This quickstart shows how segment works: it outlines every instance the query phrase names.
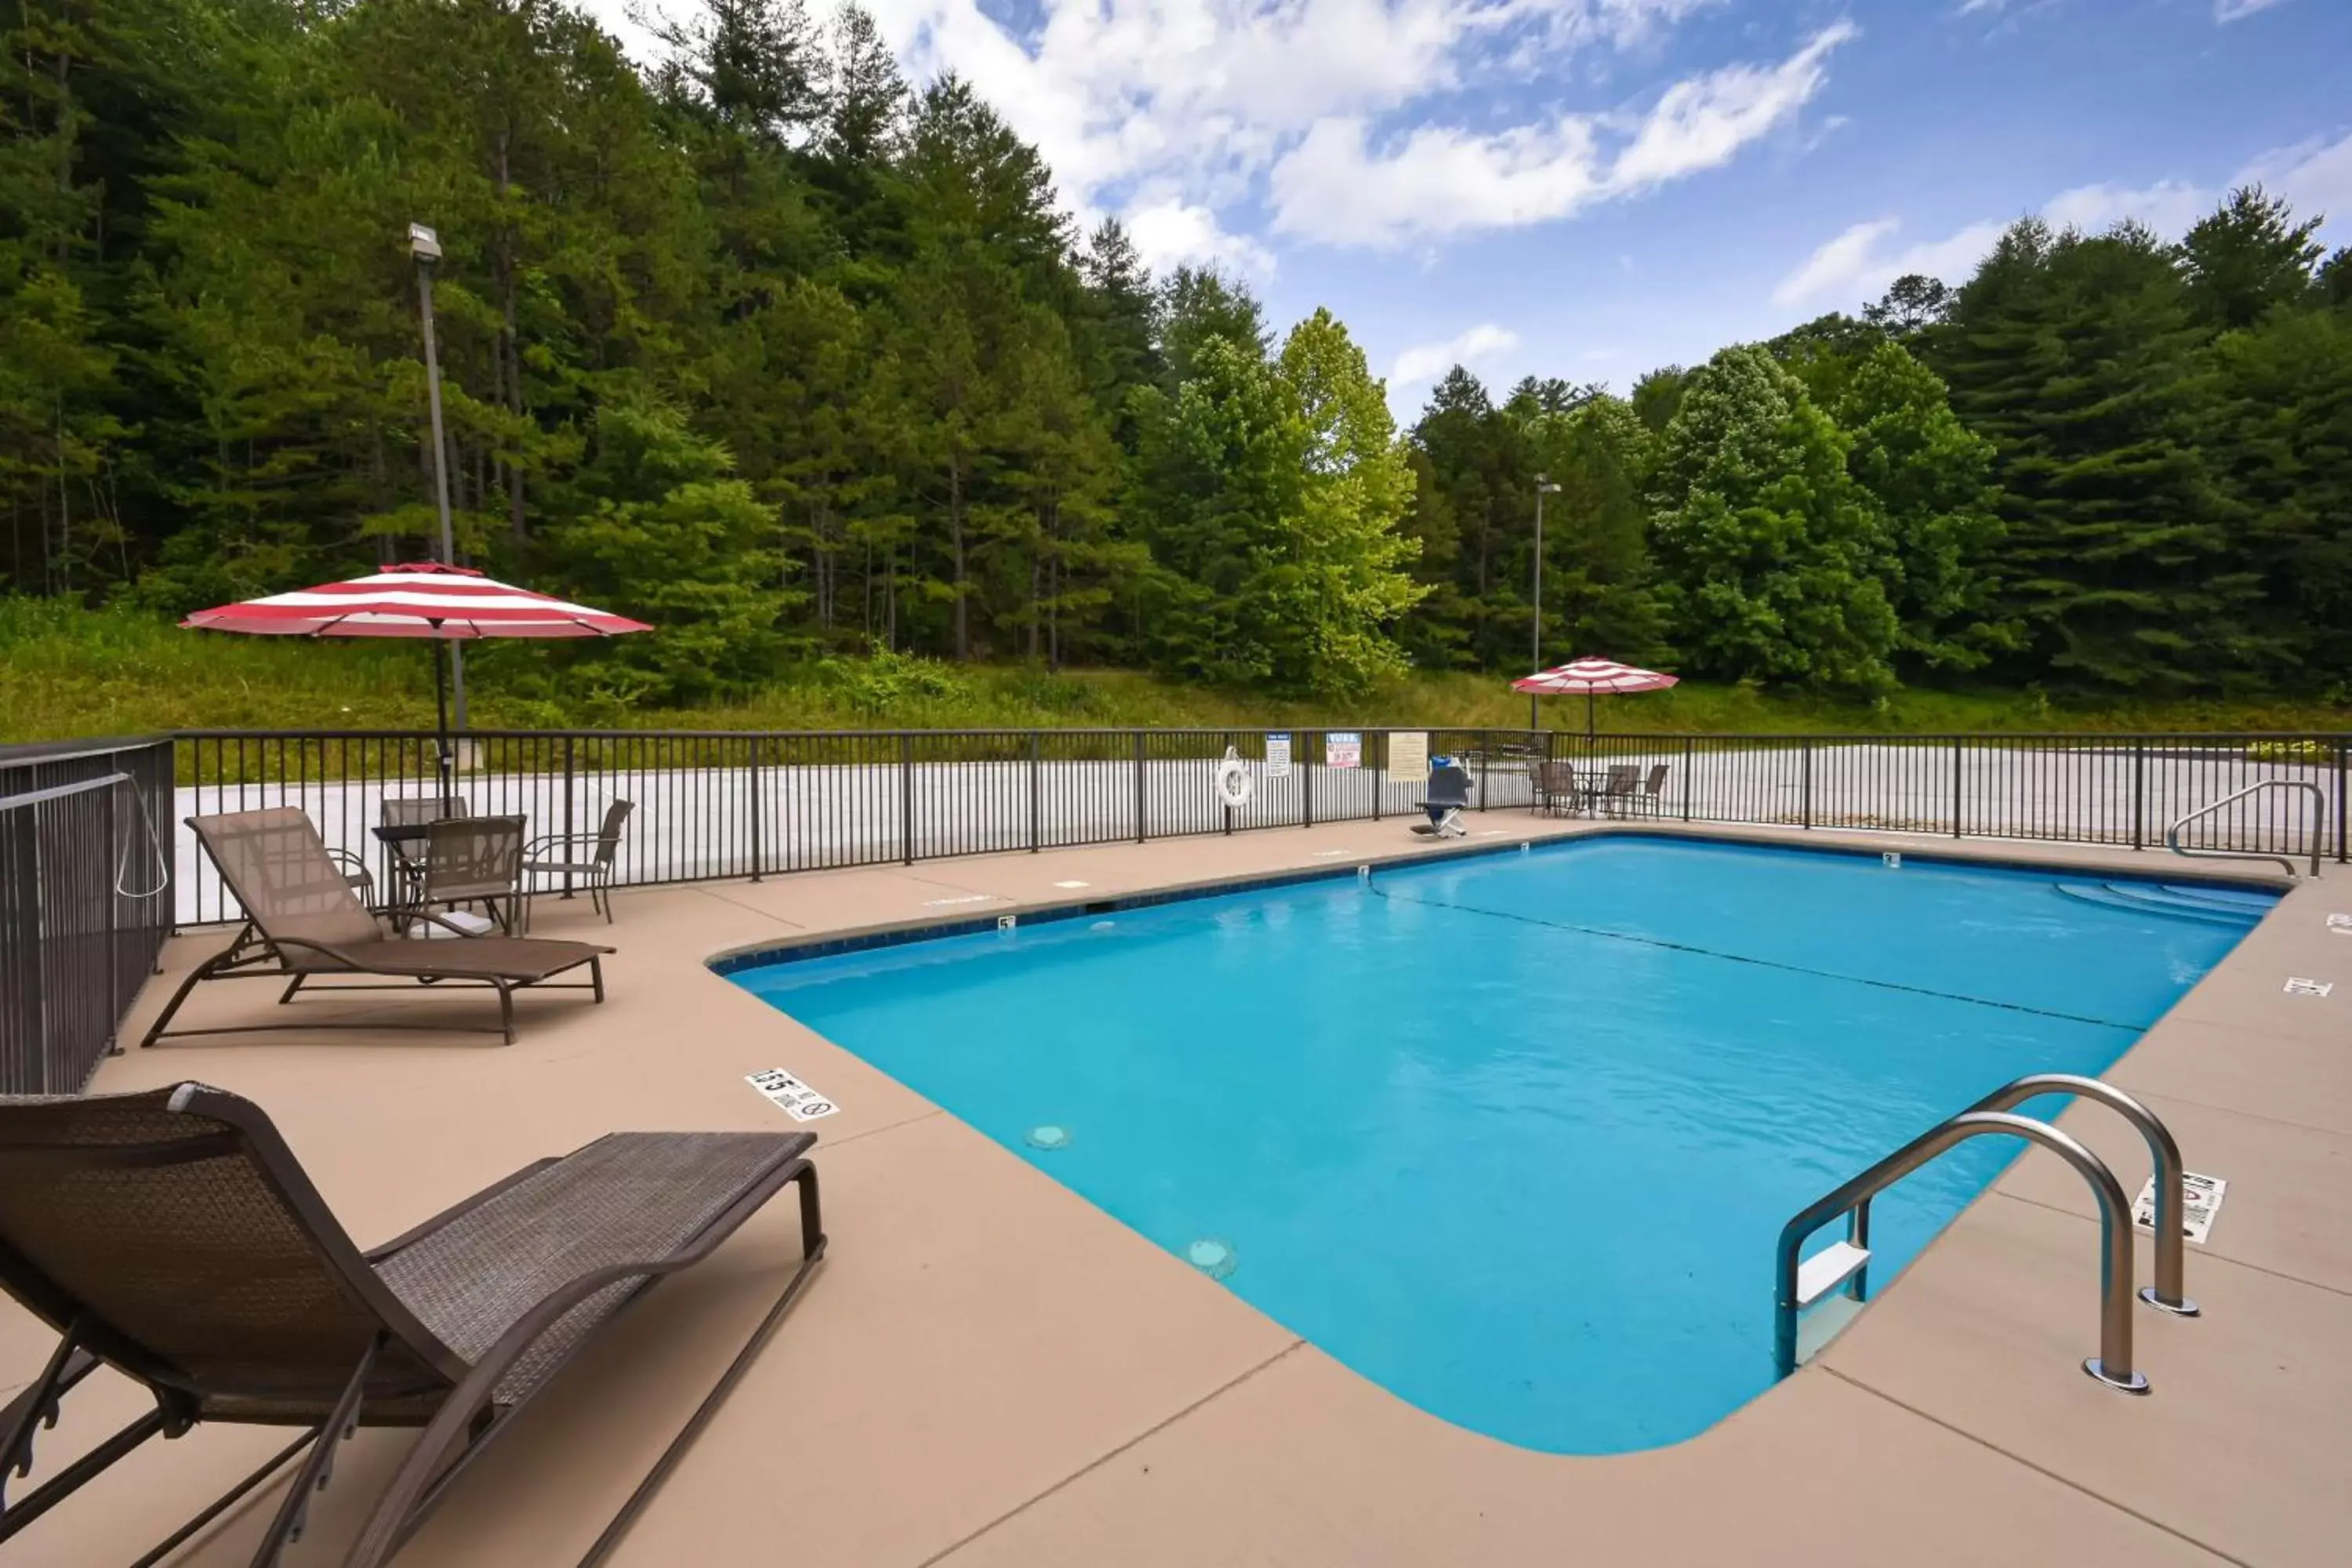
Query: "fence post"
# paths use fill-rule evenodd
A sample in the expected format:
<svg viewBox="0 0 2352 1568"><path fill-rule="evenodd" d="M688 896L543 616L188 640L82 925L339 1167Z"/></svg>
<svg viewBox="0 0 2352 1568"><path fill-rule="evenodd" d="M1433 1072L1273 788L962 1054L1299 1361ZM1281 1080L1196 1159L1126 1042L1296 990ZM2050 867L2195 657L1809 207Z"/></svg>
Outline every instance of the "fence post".
<svg viewBox="0 0 2352 1568"><path fill-rule="evenodd" d="M563 784L562 831L568 840L574 831L574 805L575 735L566 734L563 746ZM562 898L568 900L573 897L572 875L568 868L564 874ZM568 865L573 858L570 852L573 846L567 841L563 858Z"/></svg>
<svg viewBox="0 0 2352 1568"><path fill-rule="evenodd" d="M913 865L915 858L913 818L914 796L912 785L913 740L911 734L902 732L899 738L899 762L902 853L902 864Z"/></svg>
<svg viewBox="0 0 2352 1568"><path fill-rule="evenodd" d="M1042 732L1032 730L1030 737L1029 777L1030 830L1030 849L1033 854L1039 851L1042 840L1041 825L1042 813L1041 803L1042 775L1041 752Z"/></svg>
<svg viewBox="0 0 2352 1568"><path fill-rule="evenodd" d="M761 881L764 841L762 800L761 786L763 737L755 733L751 740L750 809L751 813L751 879L755 883Z"/></svg>
<svg viewBox="0 0 2352 1568"><path fill-rule="evenodd" d="M1379 761L1371 770L1374 775L1371 800L1371 819L1376 822L1381 819L1382 802L1387 773L1387 752L1388 731L1383 731L1377 733L1379 747Z"/></svg>
<svg viewBox="0 0 2352 1568"><path fill-rule="evenodd" d="M1294 763L1300 778L1301 809L1301 826L1307 827L1313 826L1312 799L1312 771L1307 760L1307 749L1305 742L1307 732L1302 730L1295 732L1296 753Z"/></svg>
<svg viewBox="0 0 2352 1568"><path fill-rule="evenodd" d="M2340 864L2347 861L2347 838L2345 818L2347 797L2347 778L2346 742L2340 736L2335 745L2335 792L2334 811L2336 840L2336 858Z"/></svg>
<svg viewBox="0 0 2352 1568"><path fill-rule="evenodd" d="M1682 820L1686 824L1692 820L1692 799L1694 785L1695 751L1695 737L1685 735L1684 748L1685 753L1683 773L1683 799Z"/></svg>
<svg viewBox="0 0 2352 1568"><path fill-rule="evenodd" d="M1234 831L1234 807L1226 804L1223 807L1223 833L1229 837ZM1229 731L1224 736L1226 742L1226 750L1238 754L1237 735Z"/></svg>
<svg viewBox="0 0 2352 1568"><path fill-rule="evenodd" d="M1489 761L1493 746L1492 731L1482 730L1479 734L1480 766L1478 789L1479 798L1478 809L1483 813L1488 810L1489 792L1488 786Z"/></svg>
<svg viewBox="0 0 2352 1568"><path fill-rule="evenodd" d="M2147 752L2146 741L2135 741L2132 778L2132 847L2137 851L2145 847L2145 781Z"/></svg>
<svg viewBox="0 0 2352 1568"><path fill-rule="evenodd" d="M1135 762L1134 786L1136 842L1142 843L1147 839L1146 731L1139 728L1135 731Z"/></svg>
<svg viewBox="0 0 2352 1568"><path fill-rule="evenodd" d="M1810 829L1811 826L1812 748L1810 737L1801 740L1801 813L1802 828Z"/></svg>
<svg viewBox="0 0 2352 1568"><path fill-rule="evenodd" d="M1953 741L1952 793L1952 836L1957 839L1963 836L1963 775L1964 741L1957 737Z"/></svg>

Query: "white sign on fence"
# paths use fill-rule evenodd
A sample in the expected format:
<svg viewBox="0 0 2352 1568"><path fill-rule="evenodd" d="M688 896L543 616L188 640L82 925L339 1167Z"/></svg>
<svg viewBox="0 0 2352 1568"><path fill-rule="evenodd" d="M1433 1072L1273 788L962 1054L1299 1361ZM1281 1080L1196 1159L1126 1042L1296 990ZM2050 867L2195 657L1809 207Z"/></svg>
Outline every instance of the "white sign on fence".
<svg viewBox="0 0 2352 1568"><path fill-rule="evenodd" d="M782 1069L770 1069L747 1075L746 1081L798 1121L809 1121L836 1113L837 1106L801 1080Z"/></svg>
<svg viewBox="0 0 2352 1568"><path fill-rule="evenodd" d="M1292 740L1289 732L1270 732L1265 736L1264 774L1268 780L1287 777L1291 770Z"/></svg>
<svg viewBox="0 0 2352 1568"><path fill-rule="evenodd" d="M1334 769L1354 769L1361 766L1362 742L1360 732L1327 732L1325 742L1326 765Z"/></svg>
<svg viewBox="0 0 2352 1568"><path fill-rule="evenodd" d="M1407 783L1425 783L1430 773L1428 733L1417 731L1391 732L1389 738L1388 775L1391 780Z"/></svg>
<svg viewBox="0 0 2352 1568"><path fill-rule="evenodd" d="M2204 1246L2226 1191L2227 1180L2184 1171L2182 1213L2184 1235L2189 1242ZM2155 1177L2151 1175L2141 1189L2134 1207L2134 1224L2153 1233L2155 1212Z"/></svg>

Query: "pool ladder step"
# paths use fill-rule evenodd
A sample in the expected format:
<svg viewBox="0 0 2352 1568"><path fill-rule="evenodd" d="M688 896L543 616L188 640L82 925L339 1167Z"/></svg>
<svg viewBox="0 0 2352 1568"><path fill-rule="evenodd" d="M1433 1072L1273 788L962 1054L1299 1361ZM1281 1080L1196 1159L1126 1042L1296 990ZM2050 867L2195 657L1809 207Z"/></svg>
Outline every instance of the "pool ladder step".
<svg viewBox="0 0 2352 1568"><path fill-rule="evenodd" d="M1864 1303L1861 1280L1871 1256L1869 1248L1843 1238L1805 1259L1798 1267L1795 1291L1795 1310L1801 1316L1797 1330L1795 1363L1801 1365L1820 1351L1861 1311Z"/></svg>
<svg viewBox="0 0 2352 1568"><path fill-rule="evenodd" d="M2183 1168L2177 1144L2162 1122L2136 1100L2102 1081L2072 1074L2042 1073L2018 1079L1934 1127L1798 1213L1783 1228L1777 1246L1774 1354L1777 1375L1787 1377L1860 1314L1867 1299L1871 1205L1875 1194L1963 1141L1994 1133L2022 1138L2055 1152L2091 1185L2099 1208L2102 1254L2099 1354L2084 1361L2084 1371L2110 1388L2145 1394L2149 1384L2132 1363L2133 1224L2123 1190L2107 1166L2073 1137L2039 1121L2010 1113L2010 1109L2042 1095L2067 1095L2116 1110L2142 1134L2155 1168L2155 1283L2138 1292L2147 1306L2179 1316L2197 1316L2200 1309L2183 1294ZM1799 1250L1814 1233L1842 1215L1847 1222L1845 1237L1802 1259Z"/></svg>

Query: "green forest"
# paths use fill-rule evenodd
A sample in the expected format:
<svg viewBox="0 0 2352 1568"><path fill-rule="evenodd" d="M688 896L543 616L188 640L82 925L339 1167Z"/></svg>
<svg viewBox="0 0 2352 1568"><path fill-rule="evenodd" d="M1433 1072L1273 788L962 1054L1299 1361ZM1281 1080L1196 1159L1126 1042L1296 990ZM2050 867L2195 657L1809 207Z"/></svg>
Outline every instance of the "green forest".
<svg viewBox="0 0 2352 1568"><path fill-rule="evenodd" d="M2284 694L2331 705L2352 692L2352 252L2323 253L2315 215L2244 188L2175 241L2130 225L2092 235L2021 218L1958 286L1905 277L1881 299L1617 390L1539 377L1492 391L1456 367L1402 431L1360 346L1329 312L1275 324L1242 280L1202 268L1151 277L1116 221L1076 228L1041 158L959 79L909 84L865 12L817 26L796 0L710 0L669 36L670 63L644 74L583 15L542 0L23 0L0 19L9 68L0 86L0 591L26 605L0 626L151 618L430 555L437 539L412 221L436 226L446 252L434 281L459 554L495 574L651 621L658 635L484 661L505 689L579 694L607 710L731 702L832 659L879 651L894 680L947 663L1139 671L1187 686L1287 700L1355 700L1409 672L1525 671L1538 483L1545 490L1541 620L1547 656L1601 653L1746 689L1882 704L1909 689L1998 689L2129 703Z"/></svg>

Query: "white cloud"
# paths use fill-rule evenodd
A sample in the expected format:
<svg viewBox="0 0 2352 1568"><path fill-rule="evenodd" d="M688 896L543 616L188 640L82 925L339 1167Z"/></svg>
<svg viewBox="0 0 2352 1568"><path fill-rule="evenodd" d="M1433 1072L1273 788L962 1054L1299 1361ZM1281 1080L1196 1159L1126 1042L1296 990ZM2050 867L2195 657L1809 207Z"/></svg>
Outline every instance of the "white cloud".
<svg viewBox="0 0 2352 1568"><path fill-rule="evenodd" d="M2178 235L2211 209L2217 194L2192 184L2165 179L2140 190L2103 184L2069 189L2048 201L2042 215L2055 226L2077 228L2088 233L2101 232L2126 220L2136 221L2163 235Z"/></svg>
<svg viewBox="0 0 2352 1568"><path fill-rule="evenodd" d="M1854 225L1818 248L1774 289L1774 303L1786 307L1822 303L1841 308L1878 296L1896 278L1915 272L1953 282L1962 280L2000 236L2002 225L1989 222L1971 225L1945 238L1895 249L1886 245L1902 226L1898 219L1887 218Z"/></svg>
<svg viewBox="0 0 2352 1568"><path fill-rule="evenodd" d="M1467 364L1515 348L1519 341L1516 332L1491 323L1480 323L1449 340L1410 347L1398 355L1387 378L1391 390L1430 381L1456 364Z"/></svg>
<svg viewBox="0 0 2352 1568"><path fill-rule="evenodd" d="M2214 0L2213 13L2216 23L2224 25L2244 18L2280 4L2283 0Z"/></svg>
<svg viewBox="0 0 2352 1568"><path fill-rule="evenodd" d="M1122 216L1122 223L1143 262L1157 274L1184 264L1209 264L1268 277L1275 270L1275 259L1265 248L1248 237L1226 232L1210 207L1176 199L1166 199L1130 206Z"/></svg>
<svg viewBox="0 0 2352 1568"><path fill-rule="evenodd" d="M1505 129L1409 126L1433 101L1525 102L1531 84L1556 103L1582 51L1632 47L1729 0L1040 0L1014 19L987 0L867 0L911 79L955 70L1047 158L1064 202L1083 219L1121 211L1158 226L1166 257L1262 265L1230 231L1270 199L1282 231L1319 241L1378 244L1563 216L1591 200L1629 194L1718 164L1783 121L1820 89L1823 57L1853 32L1837 22L1780 65L1739 65L1670 83L1645 116L1527 110ZM699 0L581 0L646 57L646 33L625 24L630 9L684 12ZM1426 225L1400 211L1391 180L1435 200L1439 215ZM1472 182L1467 196L1437 188L1454 175ZM821 15L836 0L811 0Z"/></svg>
<svg viewBox="0 0 2352 1568"><path fill-rule="evenodd" d="M2237 184L2260 183L2271 193L2286 197L2301 216L2326 215L2335 220L2326 227L2336 235L2352 232L2352 132L2332 142L2321 137L2263 155L2240 174Z"/></svg>
<svg viewBox="0 0 2352 1568"><path fill-rule="evenodd" d="M1615 127L1601 116L1573 114L1486 134L1450 126L1423 125L1375 150L1364 117L1320 118L1272 168L1269 184L1276 229L1330 243L1382 246L1561 218L1597 200L1628 195L1728 162L1739 150L1792 117L1822 88L1828 52L1856 35L1850 23L1828 27L1778 67L1731 67L1672 85L1614 149Z"/></svg>

